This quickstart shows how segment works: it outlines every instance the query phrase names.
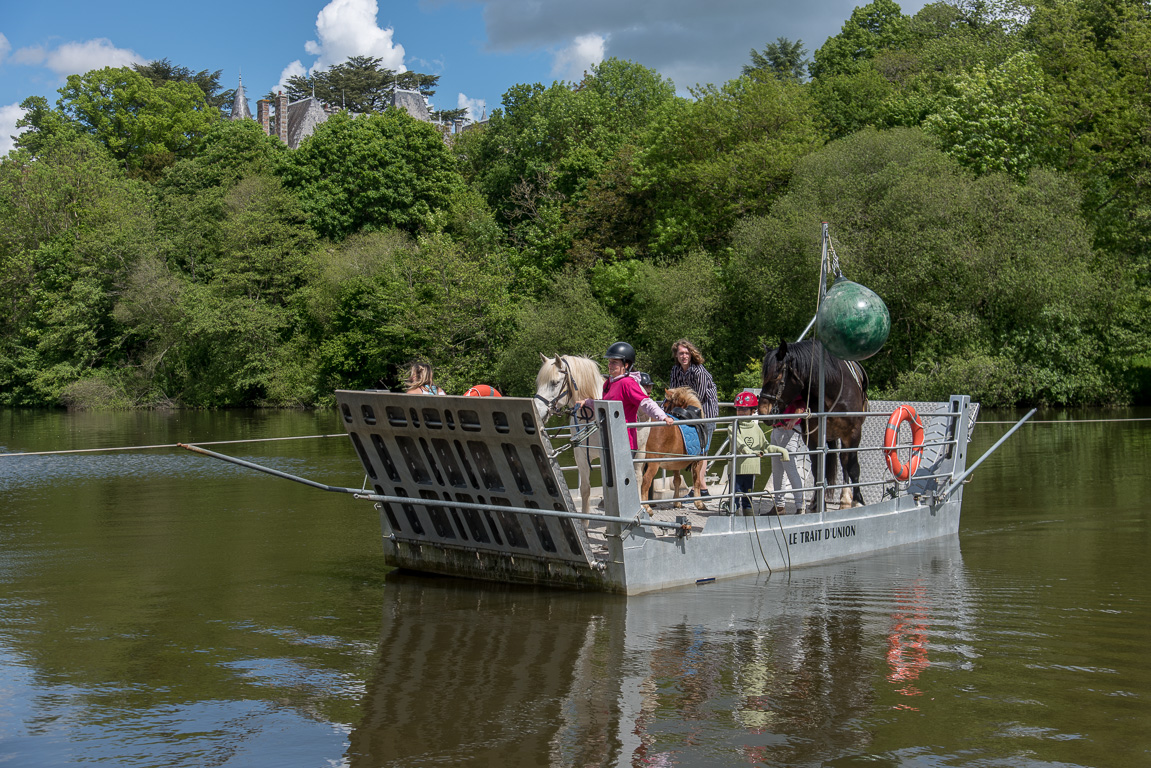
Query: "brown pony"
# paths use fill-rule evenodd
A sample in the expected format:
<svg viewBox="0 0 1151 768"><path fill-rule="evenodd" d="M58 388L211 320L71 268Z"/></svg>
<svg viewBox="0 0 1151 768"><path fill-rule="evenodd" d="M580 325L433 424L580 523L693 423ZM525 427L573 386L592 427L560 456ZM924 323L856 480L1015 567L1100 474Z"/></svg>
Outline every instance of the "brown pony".
<svg viewBox="0 0 1151 768"><path fill-rule="evenodd" d="M661 467L674 470L674 498L678 499L681 487L681 477L678 470L691 468L695 500L694 505L697 510L706 509L701 497L705 486L704 477L706 462L704 457L678 461L654 461L647 464L643 474L640 492L641 500L647 500L654 477ZM679 425L661 425L648 428L646 458L680 457L685 455L686 449ZM669 410L678 407L693 407L702 410L702 405L690 386L665 390L664 410ZM650 506L644 504L645 510L651 515ZM679 508L683 505L676 500L674 507Z"/></svg>

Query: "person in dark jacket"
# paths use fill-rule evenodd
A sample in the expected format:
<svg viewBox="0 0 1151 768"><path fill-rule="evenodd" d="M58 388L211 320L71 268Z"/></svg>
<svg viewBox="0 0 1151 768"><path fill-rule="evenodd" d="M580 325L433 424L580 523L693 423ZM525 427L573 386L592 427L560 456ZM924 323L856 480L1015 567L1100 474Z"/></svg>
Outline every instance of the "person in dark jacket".
<svg viewBox="0 0 1151 768"><path fill-rule="evenodd" d="M716 385L711 375L704 366L704 358L698 349L687 339L681 339L672 344L672 352L675 362L669 376L669 388L689 386L701 401L703 418L718 418L718 399ZM715 428L715 423L708 423L705 430L706 441L709 447Z"/></svg>

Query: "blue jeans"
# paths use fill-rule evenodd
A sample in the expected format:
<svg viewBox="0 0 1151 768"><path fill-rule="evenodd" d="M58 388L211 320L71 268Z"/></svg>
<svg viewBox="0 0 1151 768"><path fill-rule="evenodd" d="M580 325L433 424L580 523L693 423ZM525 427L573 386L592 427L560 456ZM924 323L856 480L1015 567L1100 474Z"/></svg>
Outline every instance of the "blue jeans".
<svg viewBox="0 0 1151 768"><path fill-rule="evenodd" d="M747 494L753 492L756 475L752 474L737 474L735 477L735 490L737 494ZM738 507L742 509L750 509L752 505L750 499L745 495L741 496L737 496L736 502Z"/></svg>

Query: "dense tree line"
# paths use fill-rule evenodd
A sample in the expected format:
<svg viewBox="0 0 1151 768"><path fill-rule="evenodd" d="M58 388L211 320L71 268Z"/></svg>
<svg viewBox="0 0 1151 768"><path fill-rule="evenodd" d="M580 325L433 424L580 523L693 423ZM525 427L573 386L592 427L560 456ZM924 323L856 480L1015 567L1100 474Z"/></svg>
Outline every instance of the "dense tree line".
<svg viewBox="0 0 1151 768"><path fill-rule="evenodd" d="M298 91L355 104L357 115L336 114L293 152L252 122L225 120L232 93L219 91L218 72L195 73L165 61L70 76L56 103L30 97L16 149L0 162L0 404L16 406L307 406L328 403L334 387L395 387L405 362L426 358L451 392L485 381L513 394L529 393L541 353L600 353L612 340L629 339L658 382L668 375L671 341L686 336L703 349L723 395L756 381L762 345L795 338L813 316L817 289L820 222L828 221L844 272L883 296L894 322L887 346L867 363L875 394L920 399L967 391L988 405L1122 403L1146 399L1151 389L1151 337L1145 323L1151 291L1151 9L1144 0L951 1L931 4L909 17L891 0L861 6L810 59L802 41L768 41L728 83L695 86L686 99L661 75L634 62L606 59L578 83L522 84L511 88L486 123L451 137L386 105L381 95L396 87L431 90L435 78L384 71L377 60L359 58L291 84Z"/></svg>

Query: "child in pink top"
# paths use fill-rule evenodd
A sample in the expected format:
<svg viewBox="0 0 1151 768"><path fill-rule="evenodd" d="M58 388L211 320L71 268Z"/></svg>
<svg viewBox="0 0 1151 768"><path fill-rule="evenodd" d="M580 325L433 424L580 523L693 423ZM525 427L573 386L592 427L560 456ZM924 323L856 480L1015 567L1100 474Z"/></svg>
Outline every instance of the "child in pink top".
<svg viewBox="0 0 1151 768"><path fill-rule="evenodd" d="M603 389L602 399L620 401L623 406L625 420L629 423L637 422L637 413L641 407L654 420L663 420L667 425L675 424L674 419L667 415L660 406L653 401L634 378L629 373L635 358L634 348L625 342L617 342L610 347L605 355L608 361L608 377ZM632 450L637 450L636 428L628 428L629 445ZM582 404L587 407L591 406L593 399L589 398Z"/></svg>

